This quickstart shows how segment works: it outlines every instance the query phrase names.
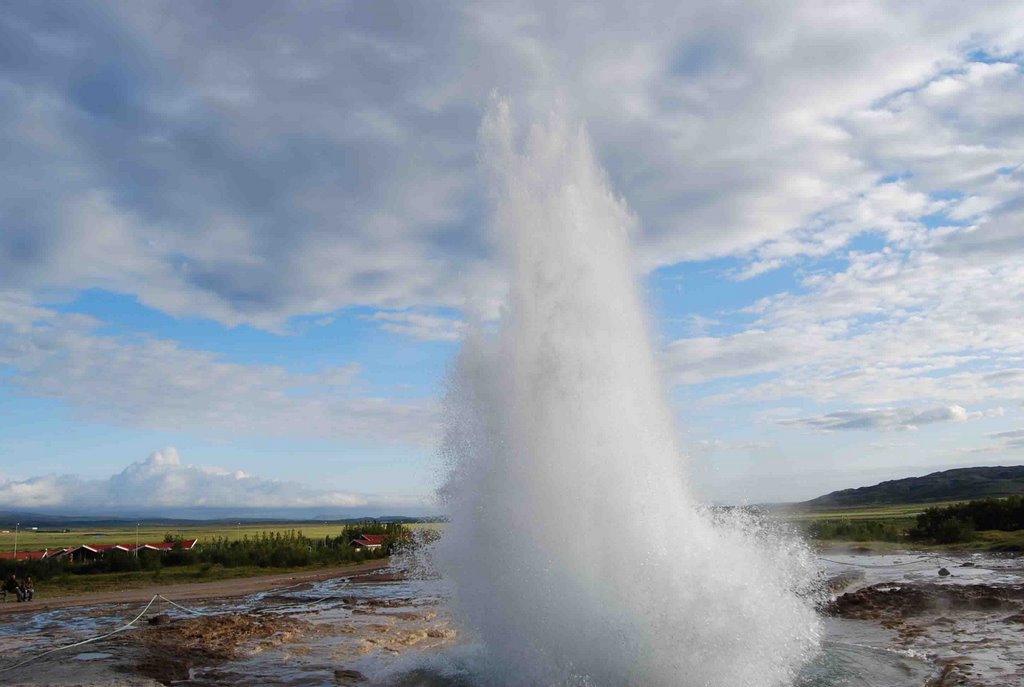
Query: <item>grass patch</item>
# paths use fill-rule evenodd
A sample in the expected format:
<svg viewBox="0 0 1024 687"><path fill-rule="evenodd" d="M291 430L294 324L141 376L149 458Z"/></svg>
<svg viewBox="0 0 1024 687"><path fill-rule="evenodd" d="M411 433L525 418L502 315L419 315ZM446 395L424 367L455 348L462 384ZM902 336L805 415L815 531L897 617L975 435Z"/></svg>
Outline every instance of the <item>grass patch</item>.
<svg viewBox="0 0 1024 687"><path fill-rule="evenodd" d="M795 525L819 548L830 549L863 547L879 553L910 549L926 551L973 551L977 552L1024 551L1024 530L1007 531L993 530L976 531L968 540L942 544L931 541L910 538L909 532L918 525L918 517L928 509L945 508L967 503L963 500L938 503L921 503L810 510L776 511L776 517Z"/></svg>
<svg viewBox="0 0 1024 687"><path fill-rule="evenodd" d="M859 507L838 509L809 510L790 510L779 512L784 521L800 522L820 520L876 520L905 519L911 522L928 508L941 507L962 503L962 501L951 501L938 503L922 503Z"/></svg>
<svg viewBox="0 0 1024 687"><path fill-rule="evenodd" d="M322 569L342 567L338 564L330 565L277 568L263 568L252 566L226 568L219 565L200 564L180 567L163 568L157 572L141 571L118 573L102 573L86 575L65 574L36 584L36 596L38 600L52 599L83 594L125 591L155 586L166 586L187 583L209 582L302 572L309 572Z"/></svg>

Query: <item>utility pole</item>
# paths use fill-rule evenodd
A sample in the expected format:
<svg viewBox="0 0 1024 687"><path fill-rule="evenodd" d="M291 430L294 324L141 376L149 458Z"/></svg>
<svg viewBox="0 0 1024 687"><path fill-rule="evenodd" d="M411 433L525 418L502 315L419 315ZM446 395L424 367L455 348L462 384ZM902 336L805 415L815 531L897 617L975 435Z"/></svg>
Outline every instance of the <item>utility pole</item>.
<svg viewBox="0 0 1024 687"><path fill-rule="evenodd" d="M15 539L14 548L14 558L15 564L17 560L18 542L18 535L20 523L16 523Z"/></svg>
<svg viewBox="0 0 1024 687"><path fill-rule="evenodd" d="M138 557L139 545L139 527L140 523L137 523L136 530L136 543L135 556Z"/></svg>

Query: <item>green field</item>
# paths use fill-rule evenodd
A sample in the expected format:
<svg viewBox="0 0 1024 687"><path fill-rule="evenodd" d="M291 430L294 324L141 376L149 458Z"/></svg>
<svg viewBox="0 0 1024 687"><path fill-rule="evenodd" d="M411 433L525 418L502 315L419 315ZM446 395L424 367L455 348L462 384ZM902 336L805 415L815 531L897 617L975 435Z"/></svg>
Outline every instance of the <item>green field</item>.
<svg viewBox="0 0 1024 687"><path fill-rule="evenodd" d="M838 519L857 520L888 520L892 519L913 521L916 516L928 508L950 506L961 501L947 501L949 502L905 504L836 509L808 510L795 510L782 512L783 519L796 522L804 521Z"/></svg>
<svg viewBox="0 0 1024 687"><path fill-rule="evenodd" d="M223 523L197 523L184 526L152 525L142 522L136 533L136 527L118 527L74 528L69 532L52 532L21 529L17 536L17 551L39 551L83 544L135 544L137 533L139 543L163 542L167 533L187 539L196 538L201 542L216 538L237 539L258 537L265 533L300 531L307 537L316 538L340 535L343 525L336 523L311 522L303 523L242 523L234 526ZM13 552L15 547L15 533L13 529L8 532L0 532L0 552ZM443 527L441 523L415 523L404 525L410 529L429 527Z"/></svg>
<svg viewBox="0 0 1024 687"><path fill-rule="evenodd" d="M775 513L780 519L804 527L818 523L850 523L854 529L866 530L873 525L889 527L904 533L915 525L917 516L928 508L947 507L964 501L939 502L827 509L784 510ZM918 541L909 541L905 536L894 540L885 540L864 535L844 538L814 538L817 544L824 547L865 546L879 552L889 550L912 548L921 550L974 551L1024 551L1024 530L1013 531L983 530L976 532L974 540L947 544L937 544Z"/></svg>

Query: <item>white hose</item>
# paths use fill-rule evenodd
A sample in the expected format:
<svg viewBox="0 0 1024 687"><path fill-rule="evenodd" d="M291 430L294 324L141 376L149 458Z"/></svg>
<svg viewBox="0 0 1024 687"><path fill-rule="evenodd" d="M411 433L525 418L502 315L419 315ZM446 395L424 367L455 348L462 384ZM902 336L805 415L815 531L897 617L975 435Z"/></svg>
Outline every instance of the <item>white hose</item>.
<svg viewBox="0 0 1024 687"><path fill-rule="evenodd" d="M192 609L188 608L177 603L173 601L162 595L156 595L161 599L171 605L179 609L195 615L202 616L212 615L211 614L205 613Z"/></svg>
<svg viewBox="0 0 1024 687"><path fill-rule="evenodd" d="M141 619L160 595L156 594L150 600L143 610L134 618L124 625L108 633L71 644L51 649L43 652L18 663L4 668L0 668L0 673L4 673L10 671L51 654L80 646L104 639L128 629L140 619Z"/></svg>

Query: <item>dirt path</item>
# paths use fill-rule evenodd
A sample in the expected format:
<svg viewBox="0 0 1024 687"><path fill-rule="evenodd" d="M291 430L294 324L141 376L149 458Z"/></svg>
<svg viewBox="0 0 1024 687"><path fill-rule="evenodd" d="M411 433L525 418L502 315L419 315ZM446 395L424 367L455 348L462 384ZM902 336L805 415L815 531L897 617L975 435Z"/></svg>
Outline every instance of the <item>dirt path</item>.
<svg viewBox="0 0 1024 687"><path fill-rule="evenodd" d="M332 578L347 577L369 573L385 567L389 564L387 559L340 567L321 569L308 572L298 572L207 582L194 582L170 584L155 584L123 591L89 593L28 602L0 604L0 617L8 614L30 612L40 612L54 609L102 604L127 603L146 603L156 594L160 594L172 600L191 600L236 597L276 588L305 582L310 583Z"/></svg>

